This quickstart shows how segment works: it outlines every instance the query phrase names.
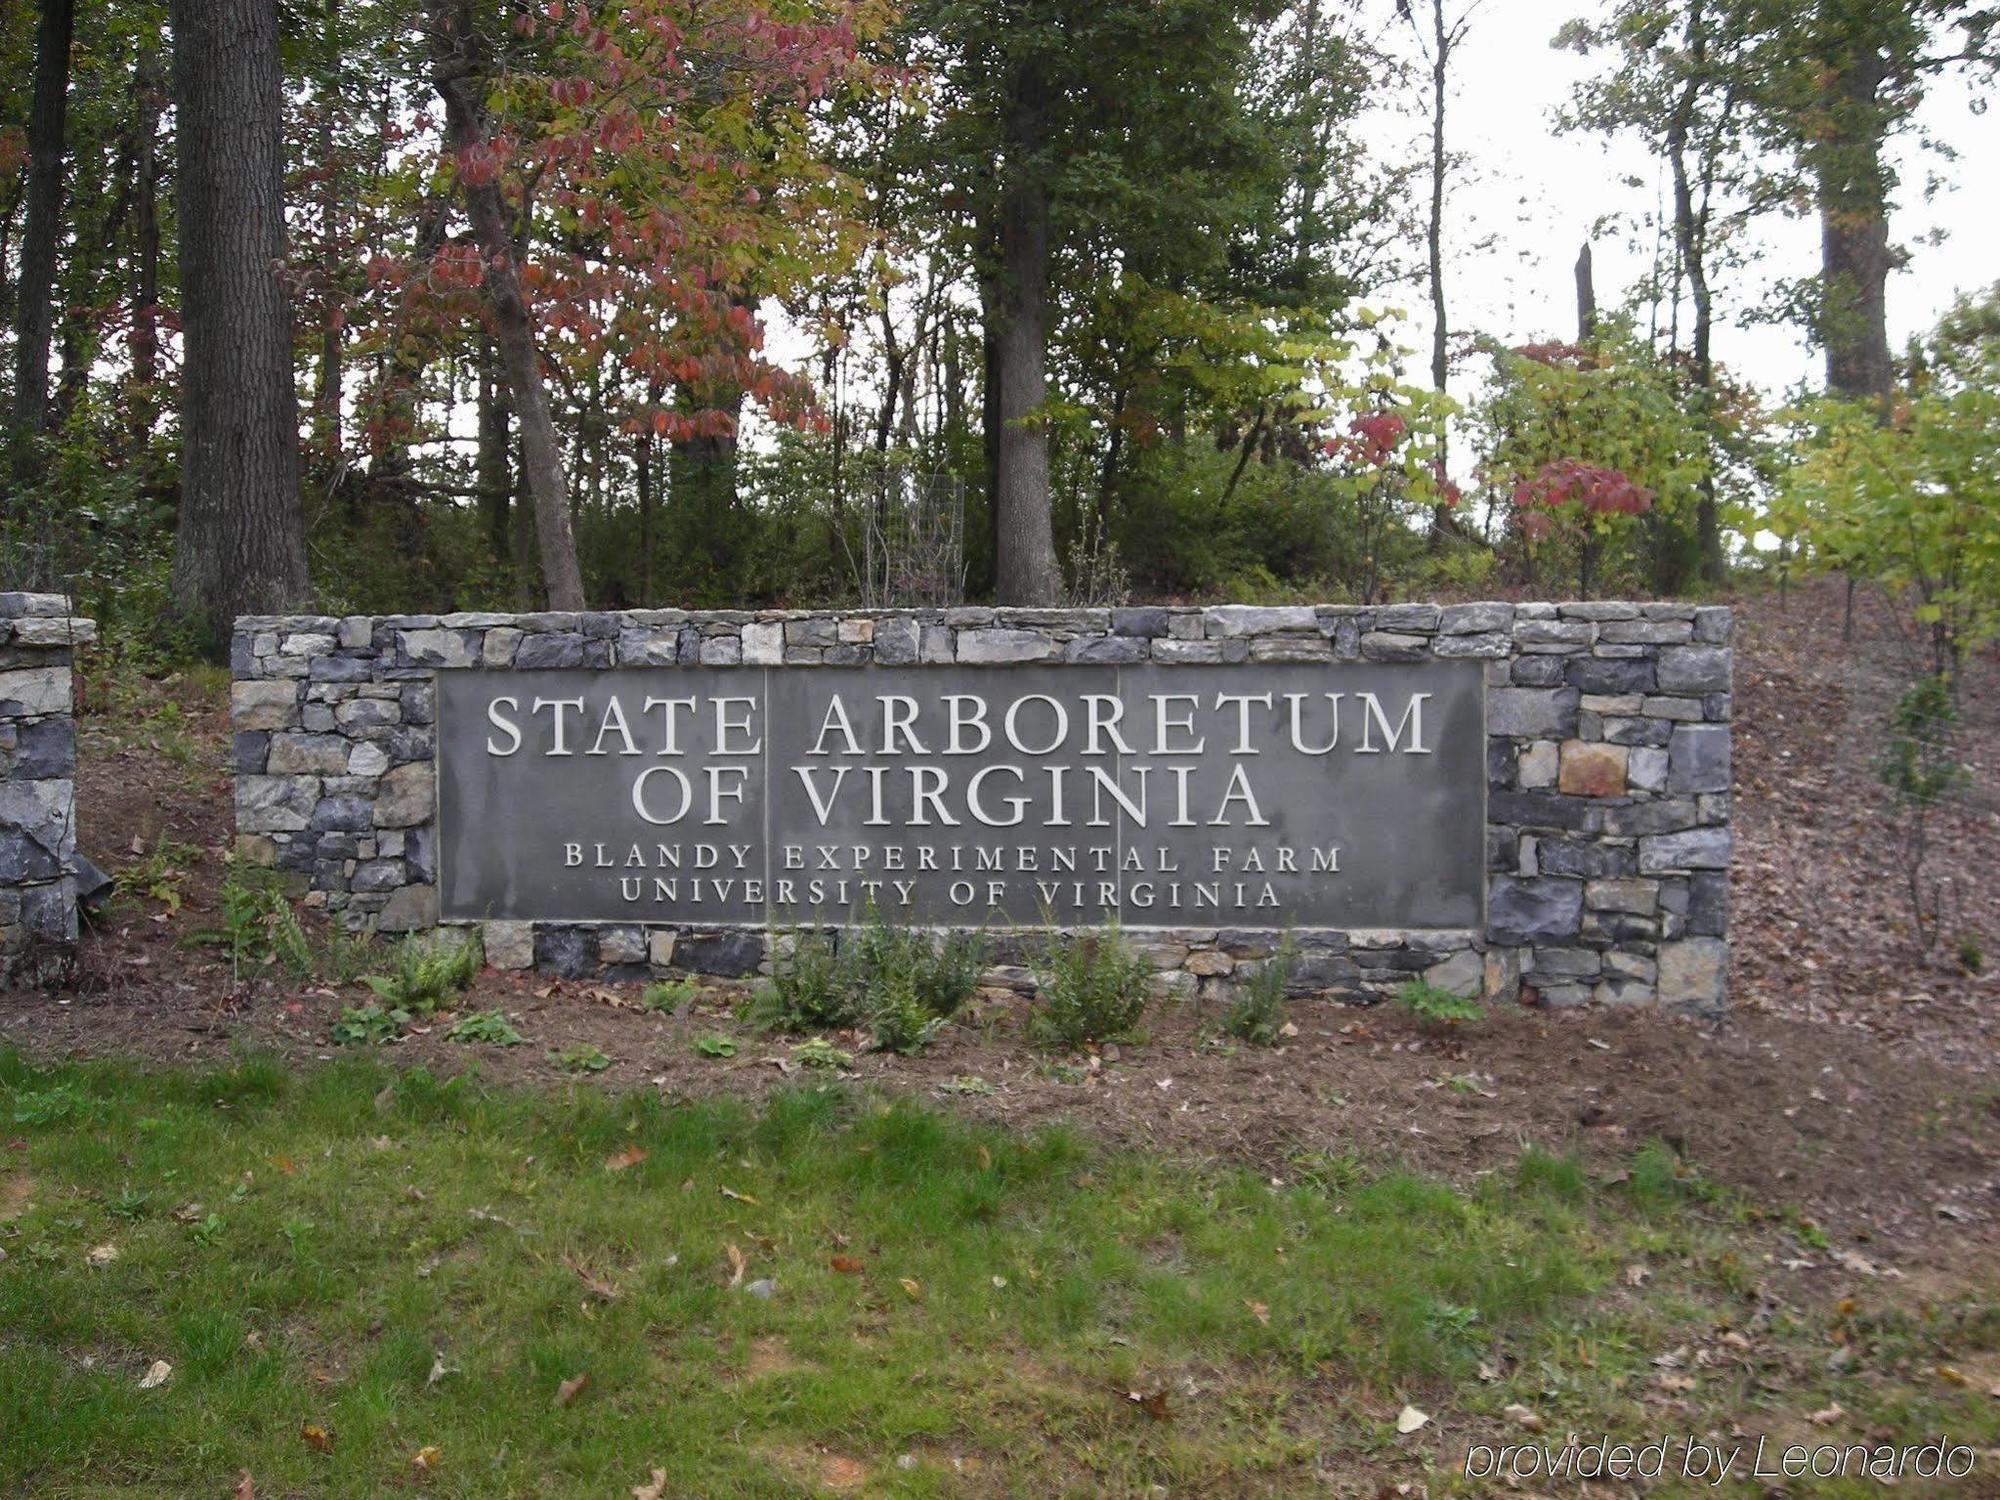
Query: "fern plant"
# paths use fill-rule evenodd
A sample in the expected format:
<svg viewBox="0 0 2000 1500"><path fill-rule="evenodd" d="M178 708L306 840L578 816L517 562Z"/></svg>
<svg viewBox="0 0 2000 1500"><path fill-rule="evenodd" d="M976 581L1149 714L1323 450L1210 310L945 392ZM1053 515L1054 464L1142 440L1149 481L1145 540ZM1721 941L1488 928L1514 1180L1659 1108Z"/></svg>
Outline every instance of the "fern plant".
<svg viewBox="0 0 2000 1500"><path fill-rule="evenodd" d="M364 976L364 982L384 1004L422 1018L438 1011L469 985L482 961L482 948L476 935L468 932L455 944L413 935L398 946L393 974Z"/></svg>

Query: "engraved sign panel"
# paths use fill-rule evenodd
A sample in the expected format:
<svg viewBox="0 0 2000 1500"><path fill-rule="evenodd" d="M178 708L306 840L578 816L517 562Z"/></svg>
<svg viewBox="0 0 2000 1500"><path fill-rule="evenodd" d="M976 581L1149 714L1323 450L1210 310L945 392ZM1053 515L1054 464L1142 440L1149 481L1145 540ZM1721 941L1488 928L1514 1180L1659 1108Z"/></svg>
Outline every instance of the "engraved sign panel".
<svg viewBox="0 0 2000 1500"><path fill-rule="evenodd" d="M845 668L693 668L439 673L440 905L446 918L741 925L853 920L870 905L896 920L953 925L1122 922L1131 927L1473 928L1483 924L1485 742L1482 668L1469 660L1402 665L1300 664Z"/></svg>

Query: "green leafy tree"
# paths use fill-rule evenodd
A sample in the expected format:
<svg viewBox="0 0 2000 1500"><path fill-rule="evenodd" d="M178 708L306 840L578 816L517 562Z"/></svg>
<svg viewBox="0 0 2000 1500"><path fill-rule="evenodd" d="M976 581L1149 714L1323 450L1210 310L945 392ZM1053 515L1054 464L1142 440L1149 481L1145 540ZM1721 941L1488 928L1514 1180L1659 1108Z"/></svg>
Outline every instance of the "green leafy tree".
<svg viewBox="0 0 2000 1500"><path fill-rule="evenodd" d="M1795 413L1803 429L1795 460L1785 474L1771 511L1771 528L1794 545L1793 566L1835 568L1880 585L1891 599L1907 601L1935 675L1953 681L1966 652L2000 636L2000 289L1956 307L1920 347L1909 381L1894 397L1885 423L1873 403L1820 400Z"/></svg>
<svg viewBox="0 0 2000 1500"><path fill-rule="evenodd" d="M1639 587L1683 572L1698 499L1713 458L1703 423L1685 408L1674 372L1626 327L1610 324L1589 344L1546 344L1488 349L1495 362L1494 381L1473 414L1483 444L1482 478L1531 579L1546 565L1573 570L1582 595L1605 583Z"/></svg>

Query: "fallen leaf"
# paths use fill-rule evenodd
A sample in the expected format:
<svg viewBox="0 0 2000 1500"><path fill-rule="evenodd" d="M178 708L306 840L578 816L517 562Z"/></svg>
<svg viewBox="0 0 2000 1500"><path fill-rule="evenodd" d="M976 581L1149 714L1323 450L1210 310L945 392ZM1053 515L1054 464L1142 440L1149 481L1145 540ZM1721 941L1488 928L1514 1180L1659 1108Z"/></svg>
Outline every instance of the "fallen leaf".
<svg viewBox="0 0 2000 1500"><path fill-rule="evenodd" d="M156 1360L138 1383L138 1389L149 1390L160 1387L170 1379L174 1369L166 1360Z"/></svg>
<svg viewBox="0 0 2000 1500"><path fill-rule="evenodd" d="M100 1268L112 1264L119 1258L120 1252L116 1245L107 1243L94 1247L87 1252L87 1261L89 1265Z"/></svg>
<svg viewBox="0 0 2000 1500"><path fill-rule="evenodd" d="M733 1243L728 1243L725 1248L731 1267L731 1274L727 1285L733 1288L740 1285L745 1274L747 1262L739 1248Z"/></svg>
<svg viewBox="0 0 2000 1500"><path fill-rule="evenodd" d="M555 1398L555 1405L559 1408L565 1408L570 1405L586 1386L589 1380L589 1372L585 1371L565 1380L559 1385Z"/></svg>
<svg viewBox="0 0 2000 1500"><path fill-rule="evenodd" d="M981 1170L990 1170L992 1166L992 1157L989 1148L982 1144L977 1149L977 1155Z"/></svg>
<svg viewBox="0 0 2000 1500"><path fill-rule="evenodd" d="M837 1273L847 1275L858 1275L864 1270L863 1262L857 1258L846 1255L834 1255L829 1262L830 1268Z"/></svg>
<svg viewBox="0 0 2000 1500"><path fill-rule="evenodd" d="M899 1283L908 1296L914 1299L920 1299L922 1294L921 1283L914 1278L899 1278Z"/></svg>
<svg viewBox="0 0 2000 1500"><path fill-rule="evenodd" d="M621 1172L646 1160L648 1155L645 1149L635 1144L630 1144L606 1158L604 1165L607 1171Z"/></svg>
<svg viewBox="0 0 2000 1500"><path fill-rule="evenodd" d="M1846 1415L1845 1410L1836 1402L1827 1407L1809 1414L1808 1421L1815 1425L1826 1426L1834 1424Z"/></svg>
<svg viewBox="0 0 2000 1500"><path fill-rule="evenodd" d="M1150 1419L1157 1421L1171 1421L1171 1413L1168 1400L1168 1391L1164 1388L1150 1394L1130 1389L1124 1393L1127 1401L1143 1410Z"/></svg>
<svg viewBox="0 0 2000 1500"><path fill-rule="evenodd" d="M330 1452L332 1445L332 1437L326 1429L315 1424L307 1423L302 1426L300 1436L308 1447L318 1452Z"/></svg>
<svg viewBox="0 0 2000 1500"><path fill-rule="evenodd" d="M191 1201L171 1211L170 1217L173 1221L184 1224L198 1222L204 1215L203 1206L198 1202Z"/></svg>
<svg viewBox="0 0 2000 1500"><path fill-rule="evenodd" d="M607 1302L617 1299L621 1290L615 1285L595 1275L585 1266L564 1255L563 1261L579 1278L591 1294L601 1300Z"/></svg>
<svg viewBox="0 0 2000 1500"><path fill-rule="evenodd" d="M664 1469L656 1468L651 1471L649 1483L632 1487L630 1492L634 1500L664 1500L666 1473Z"/></svg>
<svg viewBox="0 0 2000 1500"><path fill-rule="evenodd" d="M418 1450L411 1460L411 1468L419 1473L428 1471L436 1467L441 1460L441 1450L433 1445L426 1445Z"/></svg>
<svg viewBox="0 0 2000 1500"><path fill-rule="evenodd" d="M1503 1408L1503 1414L1517 1425L1531 1432L1541 1431L1544 1426L1544 1420L1529 1407L1519 1403L1512 1403Z"/></svg>
<svg viewBox="0 0 2000 1500"><path fill-rule="evenodd" d="M759 1200L753 1196L737 1192L724 1184L720 1189L721 1195L728 1199L754 1206L758 1205Z"/></svg>
<svg viewBox="0 0 2000 1500"><path fill-rule="evenodd" d="M434 1386L449 1375L460 1373L457 1368L448 1366L441 1351L435 1354L433 1363L425 1384L426 1389Z"/></svg>
<svg viewBox="0 0 2000 1500"><path fill-rule="evenodd" d="M272 1166L283 1175L295 1175L298 1169L295 1163L283 1155L279 1155L272 1158Z"/></svg>
<svg viewBox="0 0 2000 1500"><path fill-rule="evenodd" d="M1268 1325L1270 1321L1268 1305L1257 1301L1247 1301L1246 1304L1252 1315L1260 1325Z"/></svg>
<svg viewBox="0 0 2000 1500"><path fill-rule="evenodd" d="M255 1500L254 1487L251 1474L248 1470L241 1470L233 1492L234 1500Z"/></svg>
<svg viewBox="0 0 2000 1500"><path fill-rule="evenodd" d="M1396 1428L1399 1434L1407 1435L1416 1431L1427 1425L1431 1420L1430 1415L1411 1405L1404 1405L1396 1420Z"/></svg>
<svg viewBox="0 0 2000 1500"><path fill-rule="evenodd" d="M1939 1379L1946 1383L1958 1386L1962 1386L1967 1383L1965 1375L1955 1368L1947 1365L1940 1365L1935 1369Z"/></svg>
<svg viewBox="0 0 2000 1500"><path fill-rule="evenodd" d="M1633 1264L1626 1267L1623 1274L1624 1283L1629 1287L1638 1288L1645 1286L1651 1279L1652 1272L1643 1265Z"/></svg>

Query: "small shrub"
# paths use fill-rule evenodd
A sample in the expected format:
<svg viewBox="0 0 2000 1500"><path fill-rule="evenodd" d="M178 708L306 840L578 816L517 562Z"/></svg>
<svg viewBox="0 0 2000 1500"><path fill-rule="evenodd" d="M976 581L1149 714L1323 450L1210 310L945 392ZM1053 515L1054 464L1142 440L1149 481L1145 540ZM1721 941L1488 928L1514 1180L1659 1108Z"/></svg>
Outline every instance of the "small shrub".
<svg viewBox="0 0 2000 1500"><path fill-rule="evenodd" d="M587 1043L572 1043L559 1049L550 1049L546 1054L548 1060L567 1071L579 1074L601 1072L610 1066L611 1058L594 1045Z"/></svg>
<svg viewBox="0 0 2000 1500"><path fill-rule="evenodd" d="M1035 1040L1052 1050L1075 1051L1090 1043L1102 1043L1126 1037L1142 1015L1150 994L1152 974L1150 963L1127 948L1116 924L1100 932L1066 939L1051 931L1046 935L1038 976L1040 992L1030 1028Z"/></svg>
<svg viewBox="0 0 2000 1500"><path fill-rule="evenodd" d="M1477 1001L1419 979L1410 979L1398 989L1394 998L1424 1029L1441 1030L1484 1019L1484 1007Z"/></svg>
<svg viewBox="0 0 2000 1500"><path fill-rule="evenodd" d="M946 1022L931 1012L919 995L914 968L905 961L877 970L870 979L870 1029L875 1049L910 1056L924 1049Z"/></svg>
<svg viewBox="0 0 2000 1500"><path fill-rule="evenodd" d="M929 1014L940 1020L949 1020L973 996L987 964L987 946L980 934L953 932L934 946L920 937L912 938L919 952L914 977L917 998Z"/></svg>
<svg viewBox="0 0 2000 1500"><path fill-rule="evenodd" d="M1945 881L1931 879L1927 871L1932 814L1967 783L1971 772L1953 756L1952 735L1959 716L1948 680L1941 674L1919 679L1900 699L1891 719L1890 732L1876 766L1878 777L1890 791L1901 819L1902 856L1914 931L1920 952L1928 956L1936 940Z"/></svg>
<svg viewBox="0 0 2000 1500"><path fill-rule="evenodd" d="M760 988L748 1017L760 1030L793 1033L849 1027L861 1019L851 965L843 961L826 932L815 930L795 933L791 954L778 966L771 981Z"/></svg>
<svg viewBox="0 0 2000 1500"><path fill-rule="evenodd" d="M169 913L178 913L183 903L182 887L188 876L189 869L200 857L200 851L192 845L163 840L144 856L117 873L114 879L114 900L147 899L159 902Z"/></svg>
<svg viewBox="0 0 2000 1500"><path fill-rule="evenodd" d="M186 941L227 949L233 968L264 967L279 963L295 978L304 978L314 971L314 958L309 940L275 871L252 867L234 868L219 891L220 926L198 930Z"/></svg>
<svg viewBox="0 0 2000 1500"><path fill-rule="evenodd" d="M526 1040L501 1011L493 1011L471 1014L457 1021L446 1033L447 1039L459 1043L510 1046L520 1045Z"/></svg>
<svg viewBox="0 0 2000 1500"><path fill-rule="evenodd" d="M726 1059L735 1056L738 1046L733 1039L717 1034L709 1034L696 1039L694 1046L696 1053L702 1057L714 1059Z"/></svg>
<svg viewBox="0 0 2000 1500"><path fill-rule="evenodd" d="M397 947L394 973L388 976L365 976L364 981L384 1004L420 1017L435 1013L469 985L483 958L478 937L468 933L456 944L413 935Z"/></svg>
<svg viewBox="0 0 2000 1500"><path fill-rule="evenodd" d="M1976 976L1982 973L1984 968L1983 950L1976 939L1968 937L1961 940L1957 946L1956 955L1961 967L1969 974Z"/></svg>
<svg viewBox="0 0 2000 1500"><path fill-rule="evenodd" d="M800 1067L813 1070L844 1070L852 1067L854 1060L853 1054L838 1048L825 1038L813 1038L794 1047L791 1053L791 1060Z"/></svg>
<svg viewBox="0 0 2000 1500"><path fill-rule="evenodd" d="M1236 997L1224 1013L1221 1024L1222 1034L1230 1038L1262 1046L1274 1045L1287 1019L1287 991L1295 966L1295 951L1288 934L1276 954L1257 967L1238 987Z"/></svg>
<svg viewBox="0 0 2000 1500"><path fill-rule="evenodd" d="M410 1011L400 1008L386 1008L377 1003L363 1007L343 1009L339 1020L331 1026L331 1040L335 1045L348 1046L374 1045L397 1040L414 1018Z"/></svg>
<svg viewBox="0 0 2000 1500"><path fill-rule="evenodd" d="M692 1005L701 995L700 987L693 980L683 979L678 981L662 981L647 985L642 992L642 1003L648 1011L670 1014L676 1013L684 1006Z"/></svg>

